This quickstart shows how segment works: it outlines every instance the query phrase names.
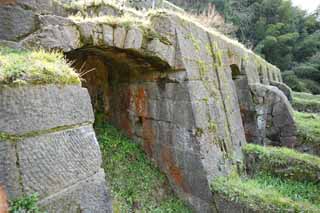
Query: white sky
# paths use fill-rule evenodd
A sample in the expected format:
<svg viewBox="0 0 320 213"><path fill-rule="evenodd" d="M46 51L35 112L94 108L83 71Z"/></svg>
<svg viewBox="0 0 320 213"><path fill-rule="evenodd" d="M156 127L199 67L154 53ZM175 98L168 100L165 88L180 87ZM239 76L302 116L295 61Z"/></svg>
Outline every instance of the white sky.
<svg viewBox="0 0 320 213"><path fill-rule="evenodd" d="M320 0L292 0L293 5L297 6L303 9L308 11L309 12L315 11L314 10L318 7L316 6L320 5Z"/></svg>

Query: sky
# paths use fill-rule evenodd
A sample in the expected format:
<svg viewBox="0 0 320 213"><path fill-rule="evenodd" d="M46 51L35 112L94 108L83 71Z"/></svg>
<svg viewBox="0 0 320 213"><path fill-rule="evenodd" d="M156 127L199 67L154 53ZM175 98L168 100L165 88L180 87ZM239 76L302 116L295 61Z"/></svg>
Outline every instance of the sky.
<svg viewBox="0 0 320 213"><path fill-rule="evenodd" d="M316 6L320 5L320 0L292 0L293 5L297 6L308 11L309 12L315 11L314 10L318 7Z"/></svg>

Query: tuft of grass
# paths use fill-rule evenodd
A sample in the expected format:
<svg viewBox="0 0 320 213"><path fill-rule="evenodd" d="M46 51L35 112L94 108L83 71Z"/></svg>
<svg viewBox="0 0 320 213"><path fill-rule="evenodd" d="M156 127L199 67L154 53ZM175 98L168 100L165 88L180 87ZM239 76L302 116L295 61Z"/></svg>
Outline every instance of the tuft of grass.
<svg viewBox="0 0 320 213"><path fill-rule="evenodd" d="M297 112L294 113L294 114L298 129L298 138L300 143L305 144L310 144L319 145L320 147L320 115L316 114Z"/></svg>
<svg viewBox="0 0 320 213"><path fill-rule="evenodd" d="M25 84L81 84L79 76L65 59L62 53L56 52L45 52L44 50L32 51L18 50L0 47L0 84L6 85Z"/></svg>
<svg viewBox="0 0 320 213"><path fill-rule="evenodd" d="M247 144L243 149L245 156L245 161L246 167L249 173L254 173L258 171L272 174L276 176L298 181L308 181L317 183L320 179L320 158L312 155L307 154L303 154L287 148L273 147L263 147L259 145Z"/></svg>
<svg viewBox="0 0 320 213"><path fill-rule="evenodd" d="M25 196L21 197L16 199L12 201L10 201L9 208L9 212L12 213L30 212L35 213L41 213L41 212L37 205L38 199L38 195L36 194L31 194L33 195Z"/></svg>
<svg viewBox="0 0 320 213"><path fill-rule="evenodd" d="M114 212L182 212L186 213L191 211L185 206L183 202L176 198L172 192L168 188L168 183L165 177L147 158L144 153L137 144L123 135L116 129L110 125L106 124L97 124L96 129L99 143L102 151L103 159L103 168L105 169L108 181L109 182L114 199L113 206Z"/></svg>
<svg viewBox="0 0 320 213"><path fill-rule="evenodd" d="M313 95L308 93L304 93L294 92L293 98L293 102L292 104L294 109L300 112L316 113L320 113L320 95Z"/></svg>
<svg viewBox="0 0 320 213"><path fill-rule="evenodd" d="M234 202L246 207L254 211L263 212L319 212L320 205L319 196L320 190L319 185L291 181L287 181L264 174L259 174L253 178L235 176L225 177L219 177L211 184L211 188L214 194L218 194L231 202Z"/></svg>

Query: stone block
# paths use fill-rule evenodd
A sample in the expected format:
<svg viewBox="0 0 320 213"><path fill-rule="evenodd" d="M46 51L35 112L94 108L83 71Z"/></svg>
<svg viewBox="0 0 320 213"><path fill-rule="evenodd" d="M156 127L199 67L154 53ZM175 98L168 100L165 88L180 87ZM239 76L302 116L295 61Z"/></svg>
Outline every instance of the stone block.
<svg viewBox="0 0 320 213"><path fill-rule="evenodd" d="M49 213L76 213L80 212L87 213L112 213L111 197L106 186L105 175L103 170L100 170L98 173L73 185L72 185L57 193L40 201L39 206Z"/></svg>
<svg viewBox="0 0 320 213"><path fill-rule="evenodd" d="M86 89L82 88L79 86L60 86L49 85L45 86L26 86L13 88L7 87L0 90L0 132L3 132L11 134L24 134L29 132L45 130L62 126L73 125L94 121L94 117L89 95Z"/></svg>
<svg viewBox="0 0 320 213"><path fill-rule="evenodd" d="M18 142L17 147L21 177L21 179L25 192L29 194L36 192L38 192L41 198L51 195L96 173L99 169L101 164L101 155L98 143L92 126L79 127L80 128L63 131L24 139Z"/></svg>
<svg viewBox="0 0 320 213"><path fill-rule="evenodd" d="M21 195L22 189L20 184L19 183L19 173L17 159L15 145L14 143L7 141L1 141L0 139L0 187L2 186L6 192L7 194L9 199L13 198L18 197Z"/></svg>
<svg viewBox="0 0 320 213"><path fill-rule="evenodd" d="M0 39L5 40L17 41L18 40L28 35L34 31L36 30L37 24L37 18L33 11L29 10L25 10L22 8L18 6L12 6L8 5L2 6L1 4L0 9Z"/></svg>

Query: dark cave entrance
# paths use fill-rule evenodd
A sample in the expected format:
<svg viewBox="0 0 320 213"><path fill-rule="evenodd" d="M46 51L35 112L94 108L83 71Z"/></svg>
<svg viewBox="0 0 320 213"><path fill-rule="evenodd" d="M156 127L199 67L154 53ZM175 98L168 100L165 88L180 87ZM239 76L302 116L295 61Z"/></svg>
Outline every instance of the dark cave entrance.
<svg viewBox="0 0 320 213"><path fill-rule="evenodd" d="M152 82L158 82L161 77L162 73L167 72L170 68L168 64L158 58L151 56L145 56L134 50L128 50L111 47L111 48L86 47L74 50L65 54L67 60L71 62L73 67L77 70L81 77L83 87L87 88L90 95L93 108L96 118L96 122L107 122L122 130L126 134L131 137L143 138L142 131L146 124L146 117L148 117L148 85Z"/></svg>

